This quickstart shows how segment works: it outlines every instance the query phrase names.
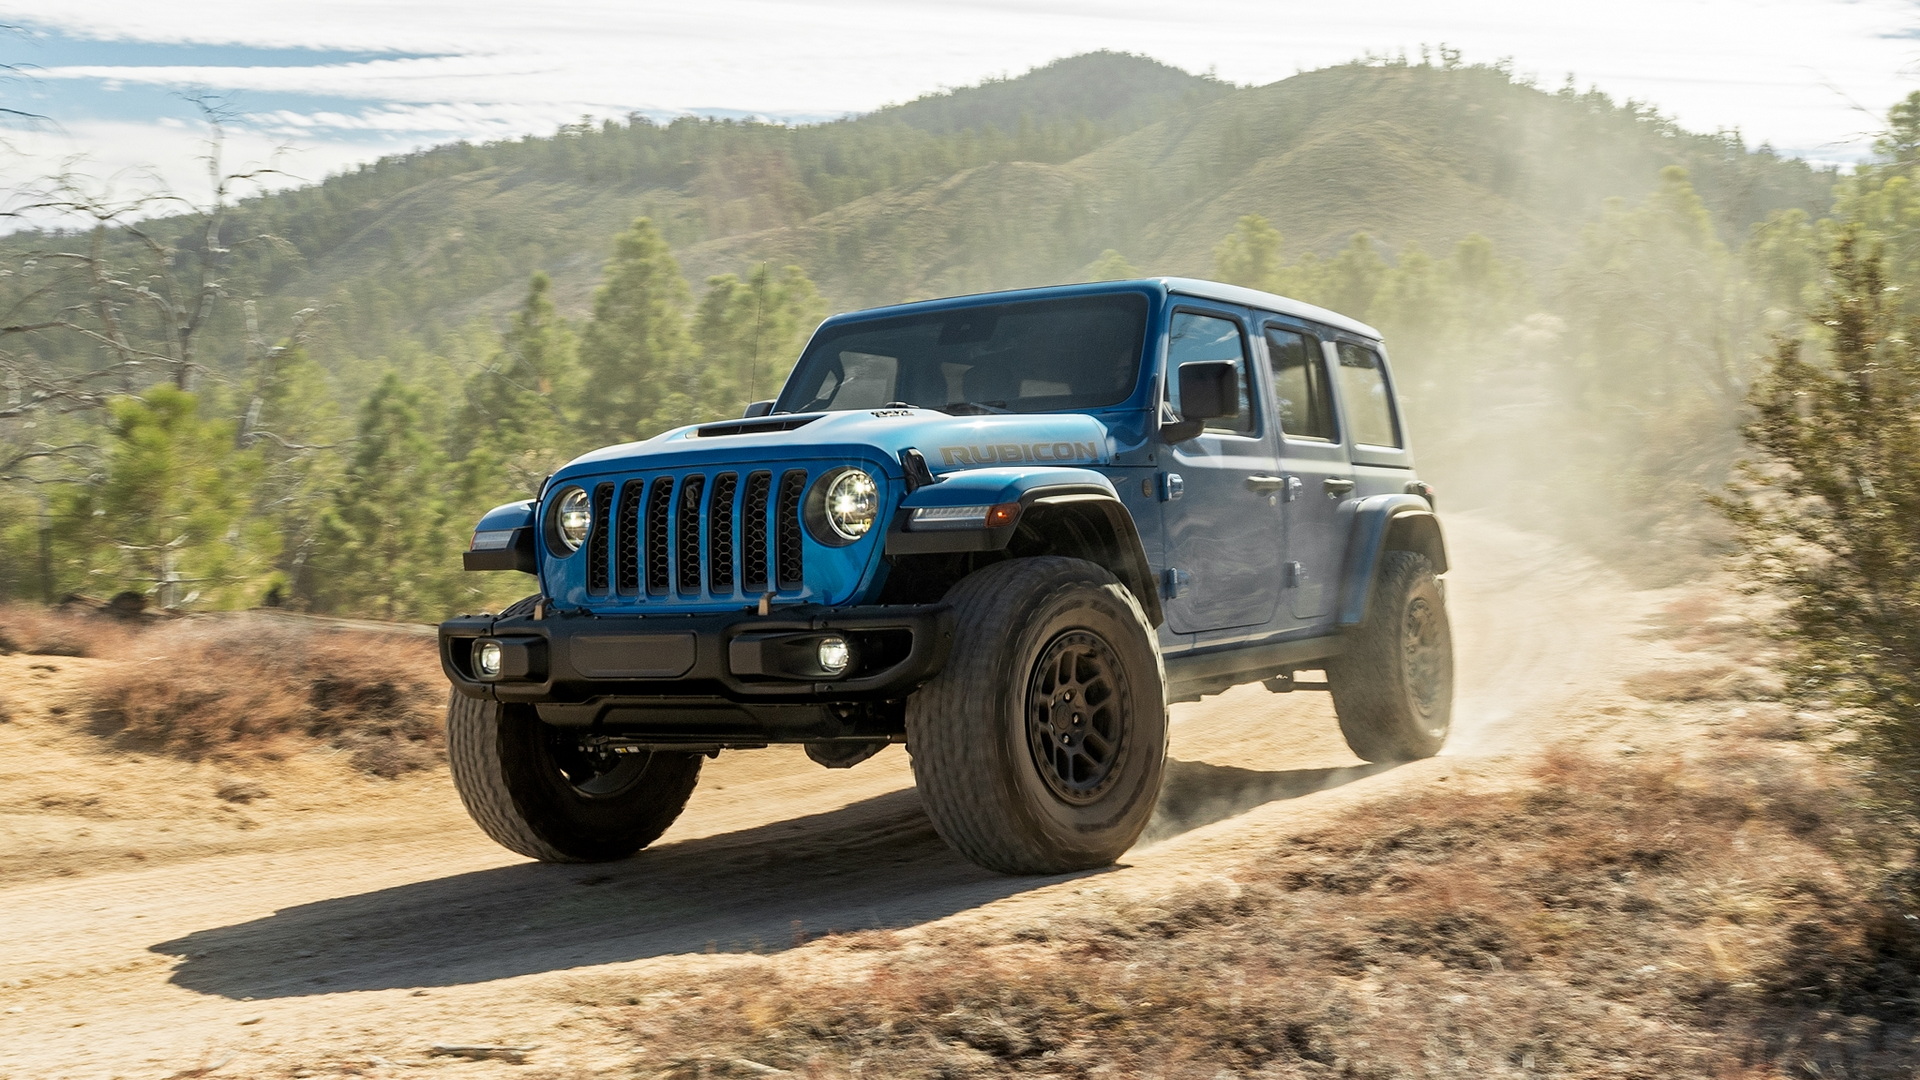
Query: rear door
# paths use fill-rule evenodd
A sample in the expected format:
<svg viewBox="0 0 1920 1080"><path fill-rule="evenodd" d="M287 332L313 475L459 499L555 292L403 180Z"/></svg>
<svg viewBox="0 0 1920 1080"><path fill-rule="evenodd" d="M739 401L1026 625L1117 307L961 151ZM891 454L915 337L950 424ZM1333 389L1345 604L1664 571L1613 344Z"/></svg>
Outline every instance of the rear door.
<svg viewBox="0 0 1920 1080"><path fill-rule="evenodd" d="M1310 327L1271 319L1263 324L1261 336L1270 375L1272 409L1279 431L1281 473L1286 479L1283 500L1285 566L1282 571L1288 620L1295 626L1316 626L1332 620L1346 551L1348 514L1342 511L1353 494L1356 479L1341 432L1330 377L1327 349Z"/></svg>
<svg viewBox="0 0 1920 1080"><path fill-rule="evenodd" d="M1160 481L1168 567L1164 608L1170 630L1184 635L1269 624L1275 617L1281 594L1281 548L1273 540L1280 526L1278 464L1271 424L1264 420L1261 396L1255 393L1248 325L1242 311L1183 298L1170 317L1166 367L1167 402L1178 414L1177 373L1182 362L1227 361L1237 365L1240 387L1239 416L1214 420L1202 434L1167 449Z"/></svg>

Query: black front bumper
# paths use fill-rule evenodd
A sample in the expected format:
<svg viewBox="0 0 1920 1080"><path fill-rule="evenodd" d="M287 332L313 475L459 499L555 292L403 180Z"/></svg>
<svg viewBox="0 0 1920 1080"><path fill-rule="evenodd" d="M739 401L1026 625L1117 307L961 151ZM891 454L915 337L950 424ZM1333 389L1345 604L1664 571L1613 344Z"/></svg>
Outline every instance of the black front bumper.
<svg viewBox="0 0 1920 1080"><path fill-rule="evenodd" d="M653 742L724 743L813 740L893 735L905 696L939 672L951 647L954 621L946 605L782 609L764 617L748 611L701 615L596 615L582 610L510 617L470 616L444 621L439 632L441 662L456 690L474 697L535 706L542 720L559 725L644 734ZM808 643L829 632L845 637L853 645L854 665L839 679L810 674L794 658ZM482 679L474 669L473 648L482 639L497 639L508 648L507 676L527 671L518 678Z"/></svg>

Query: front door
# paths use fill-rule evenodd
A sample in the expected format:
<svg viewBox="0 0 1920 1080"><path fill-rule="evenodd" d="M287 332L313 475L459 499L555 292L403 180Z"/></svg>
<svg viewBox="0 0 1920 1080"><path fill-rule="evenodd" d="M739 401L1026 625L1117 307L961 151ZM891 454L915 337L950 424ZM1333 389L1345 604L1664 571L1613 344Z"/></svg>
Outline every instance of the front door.
<svg viewBox="0 0 1920 1080"><path fill-rule="evenodd" d="M1284 477L1285 597L1290 621L1301 627L1330 622L1338 596L1338 576L1344 567L1349 516L1342 511L1354 490L1354 475L1338 427L1323 344L1304 328L1268 321L1262 335L1271 374L1274 413L1280 429L1280 466Z"/></svg>
<svg viewBox="0 0 1920 1080"><path fill-rule="evenodd" d="M1176 415L1179 365L1199 361L1227 361L1236 365L1240 387L1238 416L1214 419L1202 434L1167 449L1160 481L1166 534L1165 610L1170 630L1185 634L1268 624L1278 610L1282 585L1282 551L1273 540L1280 527L1279 494L1282 485L1271 424L1264 422L1260 396L1255 394L1246 327L1238 312L1196 303L1183 303L1171 318L1166 367L1169 404Z"/></svg>

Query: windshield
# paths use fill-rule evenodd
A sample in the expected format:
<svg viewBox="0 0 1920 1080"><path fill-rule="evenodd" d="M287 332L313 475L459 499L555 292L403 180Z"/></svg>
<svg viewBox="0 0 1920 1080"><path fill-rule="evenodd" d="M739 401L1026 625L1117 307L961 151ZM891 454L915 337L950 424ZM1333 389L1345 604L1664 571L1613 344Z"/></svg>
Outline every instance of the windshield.
<svg viewBox="0 0 1920 1080"><path fill-rule="evenodd" d="M847 324L817 336L800 360L775 409L784 412L840 411L910 404L955 413L1038 412L1099 408L1124 402L1134 387L1145 331L1147 300L1136 293L1056 300L1036 300Z"/></svg>

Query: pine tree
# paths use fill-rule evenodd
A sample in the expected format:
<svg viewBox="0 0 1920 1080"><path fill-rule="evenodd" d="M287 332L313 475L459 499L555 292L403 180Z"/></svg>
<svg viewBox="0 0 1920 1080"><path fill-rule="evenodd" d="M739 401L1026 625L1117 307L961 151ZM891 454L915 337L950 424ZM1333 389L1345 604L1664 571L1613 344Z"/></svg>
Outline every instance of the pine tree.
<svg viewBox="0 0 1920 1080"><path fill-rule="evenodd" d="M464 460L479 448L501 461L503 482L515 490L526 490L587 446L575 418L580 401L580 378L576 340L570 328L558 314L550 296L551 282L545 272L534 273L526 300L514 316L488 366L468 382L467 403L451 427L448 450L451 457Z"/></svg>
<svg viewBox="0 0 1920 1080"><path fill-rule="evenodd" d="M652 221L642 217L618 236L594 300L593 315L581 341L580 358L586 375L582 422L605 442L623 442L647 437L666 427L695 419L699 374L687 325L688 291L678 265Z"/></svg>
<svg viewBox="0 0 1920 1080"><path fill-rule="evenodd" d="M1814 318L1829 338L1828 356L1807 360L1800 342L1781 342L1752 397L1756 415L1745 435L1761 459L1746 470L1747 489L1721 504L1738 527L1745 570L1786 599L1784 636L1793 649L1789 673L1796 696L1837 704L1854 737L1841 748L1866 759L1866 780L1885 803L1911 823L1920 822L1920 470L1920 323L1899 308L1878 252L1864 251L1858 227L1843 233L1834 252L1831 297Z"/></svg>
<svg viewBox="0 0 1920 1080"><path fill-rule="evenodd" d="M1281 288L1281 235L1264 216L1255 214L1241 217L1234 231L1216 246L1214 256L1216 276L1223 282L1266 291L1279 292Z"/></svg>
<svg viewBox="0 0 1920 1080"><path fill-rule="evenodd" d="M698 407L703 418L739 415L746 403L775 396L824 310L814 284L798 266L788 266L776 276L766 264L758 265L743 282L732 274L712 277L695 318L695 335L704 363Z"/></svg>
<svg viewBox="0 0 1920 1080"><path fill-rule="evenodd" d="M90 591L113 592L129 589L154 596L164 606L226 606L247 601L245 585L265 570L275 547L273 534L246 519L250 497L261 472L258 456L236 449L232 423L201 419L195 395L161 383L139 397L116 398L111 404L104 473L62 498L58 511L60 542L57 547L72 571L79 571Z"/></svg>
<svg viewBox="0 0 1920 1080"><path fill-rule="evenodd" d="M255 369L250 401L242 425L239 443L259 456L264 470L252 497L252 515L280 539L276 578L268 587L277 603L291 600L298 606L310 605L314 596L310 560L317 537L314 525L325 513L339 484L343 463L336 446L349 440L350 426L341 413L324 372L302 346L285 345L267 352Z"/></svg>
<svg viewBox="0 0 1920 1080"><path fill-rule="evenodd" d="M454 587L449 571L457 569L460 525L449 528L446 517L447 472L444 459L424 422L422 392L404 385L398 375L389 373L362 407L353 451L332 506L322 521L316 559L316 594L327 610L400 618L439 618L450 608Z"/></svg>
<svg viewBox="0 0 1920 1080"><path fill-rule="evenodd" d="M1108 248L1080 274L1080 280L1096 282L1103 281L1125 280L1143 277L1143 272L1129 261L1117 250Z"/></svg>
<svg viewBox="0 0 1920 1080"><path fill-rule="evenodd" d="M1325 263L1317 293L1311 297L1315 302L1356 318L1365 319L1371 316L1375 298L1384 283L1388 268L1368 233L1354 233L1346 247Z"/></svg>
<svg viewBox="0 0 1920 1080"><path fill-rule="evenodd" d="M551 297L551 280L545 272L533 273L527 296L500 340L500 347L486 368L470 381L467 393L468 407L462 422L489 430L504 421L522 421L530 408L560 421L579 396L577 346L572 331L558 313Z"/></svg>

